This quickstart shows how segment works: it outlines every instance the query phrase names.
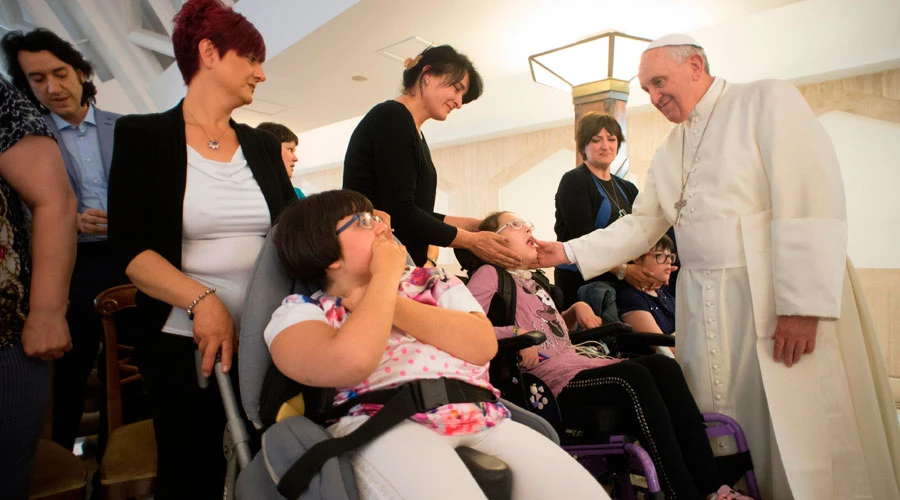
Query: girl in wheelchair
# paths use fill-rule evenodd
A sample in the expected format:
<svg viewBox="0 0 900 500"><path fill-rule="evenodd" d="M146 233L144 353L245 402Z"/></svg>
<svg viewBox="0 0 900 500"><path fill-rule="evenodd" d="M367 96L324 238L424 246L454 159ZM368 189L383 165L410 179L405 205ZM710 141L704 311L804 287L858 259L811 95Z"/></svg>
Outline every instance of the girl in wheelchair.
<svg viewBox="0 0 900 500"><path fill-rule="evenodd" d="M394 241L388 224L373 212L372 204L363 195L347 190L323 192L293 203L281 214L274 238L281 262L293 279L320 285L320 291L309 296L289 295L274 313L264 333L275 365L286 376L308 386L337 388L335 406L370 391L395 387L418 379L447 379L491 396L475 403L447 404L405 420L350 454L362 498L486 498L456 453L455 447L467 446L505 461L512 471L513 499L577 498L609 498L599 484L556 444L525 426L512 421L488 379L488 363L497 351L497 340L477 301L459 280L437 268L425 269L406 266L406 249ZM359 427L380 409L380 405L358 404L328 429L335 436L345 436Z"/></svg>
<svg viewBox="0 0 900 500"><path fill-rule="evenodd" d="M717 498L720 490L722 498L748 498L724 496L733 493L721 480L706 433L701 413L690 392L680 367L674 360L660 354L626 360L580 355L567 333L577 325L587 329L599 326L601 321L586 303L578 302L562 313L558 311L547 293L532 277L530 271L513 269L503 271L491 265L483 265L470 273L468 287L485 312L489 310L494 295L498 293L498 272L511 272L516 286L515 324L494 325L497 338L507 338L526 331L542 331L547 339L543 344L520 351L520 368L542 380L556 398L567 427L583 429L591 439L590 432L604 426L597 408L599 404L616 406L625 416L624 428L615 431L636 436L652 458L667 498ZM482 221L478 230L495 232L507 237L509 248L518 253L523 262L535 262L537 245L532 234L533 224L510 212L494 212Z"/></svg>

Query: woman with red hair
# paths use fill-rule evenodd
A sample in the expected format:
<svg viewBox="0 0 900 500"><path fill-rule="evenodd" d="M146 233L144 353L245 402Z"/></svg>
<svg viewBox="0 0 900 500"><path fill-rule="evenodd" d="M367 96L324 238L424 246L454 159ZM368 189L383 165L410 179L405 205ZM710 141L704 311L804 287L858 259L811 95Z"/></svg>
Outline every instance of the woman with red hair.
<svg viewBox="0 0 900 500"><path fill-rule="evenodd" d="M224 463L221 448L225 417L214 378L206 389L198 385L194 349L202 356L202 373L209 377L217 352L221 352L223 370L230 370L245 290L258 251L275 218L295 195L282 163L279 143L273 136L230 119L234 109L252 102L255 87L264 80L265 45L261 35L248 20L216 0L188 0L177 15L172 39L177 62L188 90L180 104L164 113L123 117L117 122L109 188L109 238L115 255L137 288L137 355L151 399L158 452L156 498L222 498Z"/></svg>

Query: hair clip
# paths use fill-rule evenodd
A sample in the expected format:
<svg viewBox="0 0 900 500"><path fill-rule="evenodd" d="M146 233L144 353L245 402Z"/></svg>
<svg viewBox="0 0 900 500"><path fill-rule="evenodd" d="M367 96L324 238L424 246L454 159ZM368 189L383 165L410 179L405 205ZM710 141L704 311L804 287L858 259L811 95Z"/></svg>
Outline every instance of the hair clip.
<svg viewBox="0 0 900 500"><path fill-rule="evenodd" d="M414 58L408 58L404 60L404 66L406 70L410 70L418 64L422 57L422 54L420 54Z"/></svg>

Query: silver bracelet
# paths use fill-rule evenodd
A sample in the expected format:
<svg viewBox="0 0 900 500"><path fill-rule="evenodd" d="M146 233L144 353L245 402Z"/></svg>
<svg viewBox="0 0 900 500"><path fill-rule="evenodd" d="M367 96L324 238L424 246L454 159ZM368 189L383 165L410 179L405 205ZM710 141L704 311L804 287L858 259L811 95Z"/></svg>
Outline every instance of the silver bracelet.
<svg viewBox="0 0 900 500"><path fill-rule="evenodd" d="M194 316L193 311L194 307L203 299L209 295L216 292L216 289L212 287L209 287L196 298L186 309L187 314L189 319L193 320Z"/></svg>

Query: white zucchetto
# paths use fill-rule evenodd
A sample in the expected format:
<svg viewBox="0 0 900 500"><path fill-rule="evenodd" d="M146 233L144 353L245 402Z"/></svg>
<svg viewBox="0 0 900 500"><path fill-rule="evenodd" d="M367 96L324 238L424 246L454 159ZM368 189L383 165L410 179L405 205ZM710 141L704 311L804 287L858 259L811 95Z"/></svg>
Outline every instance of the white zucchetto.
<svg viewBox="0 0 900 500"><path fill-rule="evenodd" d="M693 37L683 34L670 34L661 37L651 42L645 50L646 51L665 46L672 46L691 45L703 48Z"/></svg>

